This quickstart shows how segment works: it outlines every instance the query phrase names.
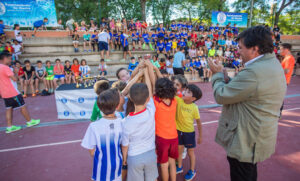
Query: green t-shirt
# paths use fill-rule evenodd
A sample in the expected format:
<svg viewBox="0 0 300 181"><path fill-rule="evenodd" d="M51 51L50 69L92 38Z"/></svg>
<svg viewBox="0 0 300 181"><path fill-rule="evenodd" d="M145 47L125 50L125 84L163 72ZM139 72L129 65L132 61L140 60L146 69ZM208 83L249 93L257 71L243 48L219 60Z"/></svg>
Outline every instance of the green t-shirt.
<svg viewBox="0 0 300 181"><path fill-rule="evenodd" d="M188 47L191 47L193 42L192 41L188 41L187 44Z"/></svg>
<svg viewBox="0 0 300 181"><path fill-rule="evenodd" d="M160 64L159 64L158 60L154 62L155 61L151 60L151 63L158 68L160 68Z"/></svg>
<svg viewBox="0 0 300 181"><path fill-rule="evenodd" d="M5 49L5 47L3 46L1 47L0 48L0 53L4 51Z"/></svg>
<svg viewBox="0 0 300 181"><path fill-rule="evenodd" d="M51 65L49 69L46 65L46 71L48 76L50 76L54 74L54 67Z"/></svg>
<svg viewBox="0 0 300 181"><path fill-rule="evenodd" d="M102 116L102 115L100 110L97 104L97 99L94 104L91 118L90 118L92 122L93 122L103 117Z"/></svg>
<svg viewBox="0 0 300 181"><path fill-rule="evenodd" d="M84 40L85 40L89 41L91 36L90 34L84 34L83 36Z"/></svg>
<svg viewBox="0 0 300 181"><path fill-rule="evenodd" d="M210 49L208 53L208 56L211 57L215 55L216 50L214 49Z"/></svg>

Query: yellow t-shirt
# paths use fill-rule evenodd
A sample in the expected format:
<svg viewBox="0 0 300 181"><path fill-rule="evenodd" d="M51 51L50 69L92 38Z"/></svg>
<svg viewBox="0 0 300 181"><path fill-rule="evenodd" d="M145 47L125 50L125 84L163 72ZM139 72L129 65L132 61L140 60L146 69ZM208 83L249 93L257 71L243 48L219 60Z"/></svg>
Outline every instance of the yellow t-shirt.
<svg viewBox="0 0 300 181"><path fill-rule="evenodd" d="M175 49L177 48L177 42L174 42L173 40L172 44L172 48Z"/></svg>
<svg viewBox="0 0 300 181"><path fill-rule="evenodd" d="M194 132L194 120L196 119L200 119L200 116L199 111L197 105L193 103L191 104L186 104L183 99L176 96L177 103L176 120L176 129L182 132Z"/></svg>

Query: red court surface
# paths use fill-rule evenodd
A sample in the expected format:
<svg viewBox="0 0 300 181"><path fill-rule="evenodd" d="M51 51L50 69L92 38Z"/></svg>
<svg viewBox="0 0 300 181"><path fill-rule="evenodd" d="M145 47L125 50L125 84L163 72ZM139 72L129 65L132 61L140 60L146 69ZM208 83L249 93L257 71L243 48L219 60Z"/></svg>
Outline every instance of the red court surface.
<svg viewBox="0 0 300 181"><path fill-rule="evenodd" d="M20 131L10 134L5 134L3 129L6 125L5 116L5 109L3 100L0 101L0 181L37 181L41 180L46 181L64 181L68 180L79 181L89 181L92 171L92 159L87 151L80 146L80 141L83 137L89 122L84 120L75 121L57 120L54 95L47 97L38 97L32 98L30 97L25 100L33 118L41 118L41 126L30 128L26 128ZM277 141L276 152L270 159L258 164L258 181L300 181L300 77L292 77L292 82L288 89L283 116L279 122L278 137ZM203 143L196 148L196 168L197 174L194 181L229 181L229 167L226 158L226 152L218 145L214 141L217 125L217 121L221 111L220 107L215 108L210 108L200 109L201 118L203 125ZM200 106L216 104L214 100L210 83L204 83L199 85L203 92L203 98L196 103ZM24 125L25 121L18 110L14 115L14 124L19 125ZM188 157L184 161L184 174L178 175L177 180L181 181L188 168Z"/></svg>

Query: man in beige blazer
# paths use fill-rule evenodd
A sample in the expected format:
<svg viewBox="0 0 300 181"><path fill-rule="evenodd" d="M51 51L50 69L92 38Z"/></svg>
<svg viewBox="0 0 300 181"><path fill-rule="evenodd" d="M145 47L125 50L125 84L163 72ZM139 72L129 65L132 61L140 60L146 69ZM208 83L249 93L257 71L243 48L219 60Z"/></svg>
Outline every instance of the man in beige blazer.
<svg viewBox="0 0 300 181"><path fill-rule="evenodd" d="M275 150L278 122L281 107L286 91L286 82L283 70L273 51L273 43L270 31L262 26L256 26L245 30L237 37L239 53L244 64L245 68L241 71L232 79L227 82L224 78L226 73L222 74L223 66L217 62L209 61L210 68L213 73L212 82L215 100L219 104L223 104L222 112L219 121L215 140L219 144L227 151L227 157L230 167L230 171L231 181L257 181L257 162L262 162L271 156Z"/></svg>

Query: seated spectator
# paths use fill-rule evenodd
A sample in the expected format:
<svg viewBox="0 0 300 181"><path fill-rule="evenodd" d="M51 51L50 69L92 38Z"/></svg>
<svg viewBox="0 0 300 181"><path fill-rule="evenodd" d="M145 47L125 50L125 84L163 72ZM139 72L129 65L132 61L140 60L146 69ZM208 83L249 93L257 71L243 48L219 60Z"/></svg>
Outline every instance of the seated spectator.
<svg viewBox="0 0 300 181"><path fill-rule="evenodd" d="M42 82L44 84L46 92L47 90L48 92L48 89L46 85L46 78L45 80L46 72L46 68L43 66L42 61L38 60L37 62L37 66L35 68L35 76L36 74L35 85L36 93L39 93L39 82Z"/></svg>
<svg viewBox="0 0 300 181"><path fill-rule="evenodd" d="M64 68L65 76L66 84L70 84L72 81L72 74L71 65L69 60L67 60L66 59Z"/></svg>
<svg viewBox="0 0 300 181"><path fill-rule="evenodd" d="M212 46L212 41L211 43L209 36L205 42L205 45L208 51L209 50L210 50Z"/></svg>
<svg viewBox="0 0 300 181"><path fill-rule="evenodd" d="M107 74L107 66L104 59L101 59L100 62L98 69L100 77L101 76L106 76Z"/></svg>
<svg viewBox="0 0 300 181"><path fill-rule="evenodd" d="M130 73L130 76L134 70L138 65L139 61L138 63L135 59L135 57L131 57L131 62L129 64L128 69Z"/></svg>
<svg viewBox="0 0 300 181"><path fill-rule="evenodd" d="M81 62L81 64L79 68L79 71L82 78L90 77L90 73L91 69L90 68L87 64L86 60L84 59L82 59Z"/></svg>
<svg viewBox="0 0 300 181"><path fill-rule="evenodd" d="M17 81L21 82L20 83L21 89L22 94L24 94L24 84L25 74L23 68L21 67L21 63L18 61L16 61L15 64L15 68L17 72Z"/></svg>
<svg viewBox="0 0 300 181"><path fill-rule="evenodd" d="M11 54L13 54L14 50L11 44L11 42L7 41L6 43L5 50L6 50Z"/></svg>
<svg viewBox="0 0 300 181"><path fill-rule="evenodd" d="M223 48L221 47L220 46L216 52L216 56L217 55L221 57L223 56Z"/></svg>
<svg viewBox="0 0 300 181"><path fill-rule="evenodd" d="M19 24L15 24L14 26L14 30L15 38L20 44L21 45L22 45L23 39L23 37L20 31L19 32L20 27Z"/></svg>
<svg viewBox="0 0 300 181"><path fill-rule="evenodd" d="M34 87L34 82L36 78L35 73L35 69L31 64L29 60L26 60L24 61L25 67L23 68L25 77L24 93L23 97L26 98L27 96L27 92L28 94L27 90L28 86L30 86L32 95L32 97L35 97L36 96L36 92L38 92L38 90L35 90Z"/></svg>
<svg viewBox="0 0 300 181"><path fill-rule="evenodd" d="M54 81L53 79L54 85L54 91L57 88L58 84L57 85L57 80L60 80L62 85L63 84L64 84L65 77L64 72L64 67L61 63L61 60L60 59L56 59L55 62L56 63L53 70L54 72Z"/></svg>
<svg viewBox="0 0 300 181"><path fill-rule="evenodd" d="M79 52L78 45L79 47L79 36L77 30L74 30L74 34L72 35L74 50L74 52Z"/></svg>
<svg viewBox="0 0 300 181"><path fill-rule="evenodd" d="M213 45L210 50L208 52L208 57L214 57L216 52L215 48Z"/></svg>
<svg viewBox="0 0 300 181"><path fill-rule="evenodd" d="M72 75L72 79L74 83L76 82L76 78L80 76L79 68L80 68L79 62L77 58L74 58L73 61L73 63L71 67Z"/></svg>
<svg viewBox="0 0 300 181"><path fill-rule="evenodd" d="M173 67L173 63L174 57L173 56L169 56L167 60L166 61L166 71L167 71L169 75L174 75Z"/></svg>
<svg viewBox="0 0 300 181"><path fill-rule="evenodd" d="M157 57L159 56L155 55L154 55L152 60L151 61L152 64L159 69L160 69L160 65L157 59L159 59Z"/></svg>
<svg viewBox="0 0 300 181"><path fill-rule="evenodd" d="M166 68L166 62L164 58L161 58L159 62L160 66L160 68L161 70Z"/></svg>
<svg viewBox="0 0 300 181"><path fill-rule="evenodd" d="M98 45L98 34L97 30L94 30L93 34L91 36L91 43L93 50L94 53L96 50L99 50Z"/></svg>
<svg viewBox="0 0 300 181"><path fill-rule="evenodd" d="M84 52L91 52L91 35L89 34L87 30L85 30L83 36L84 43L83 41L84 48ZM88 50L87 48L88 45Z"/></svg>
<svg viewBox="0 0 300 181"><path fill-rule="evenodd" d="M19 55L21 55L23 50L22 46L21 46L17 40L13 40L13 46L12 44L13 50L14 50L12 56L14 61L15 60L19 60Z"/></svg>
<svg viewBox="0 0 300 181"><path fill-rule="evenodd" d="M48 20L49 19L45 17L43 20L38 20L33 23L33 25L34 31L32 35L34 37L36 33L36 32L38 29L42 29L43 31L43 29L47 30L46 26L45 25L47 24Z"/></svg>

